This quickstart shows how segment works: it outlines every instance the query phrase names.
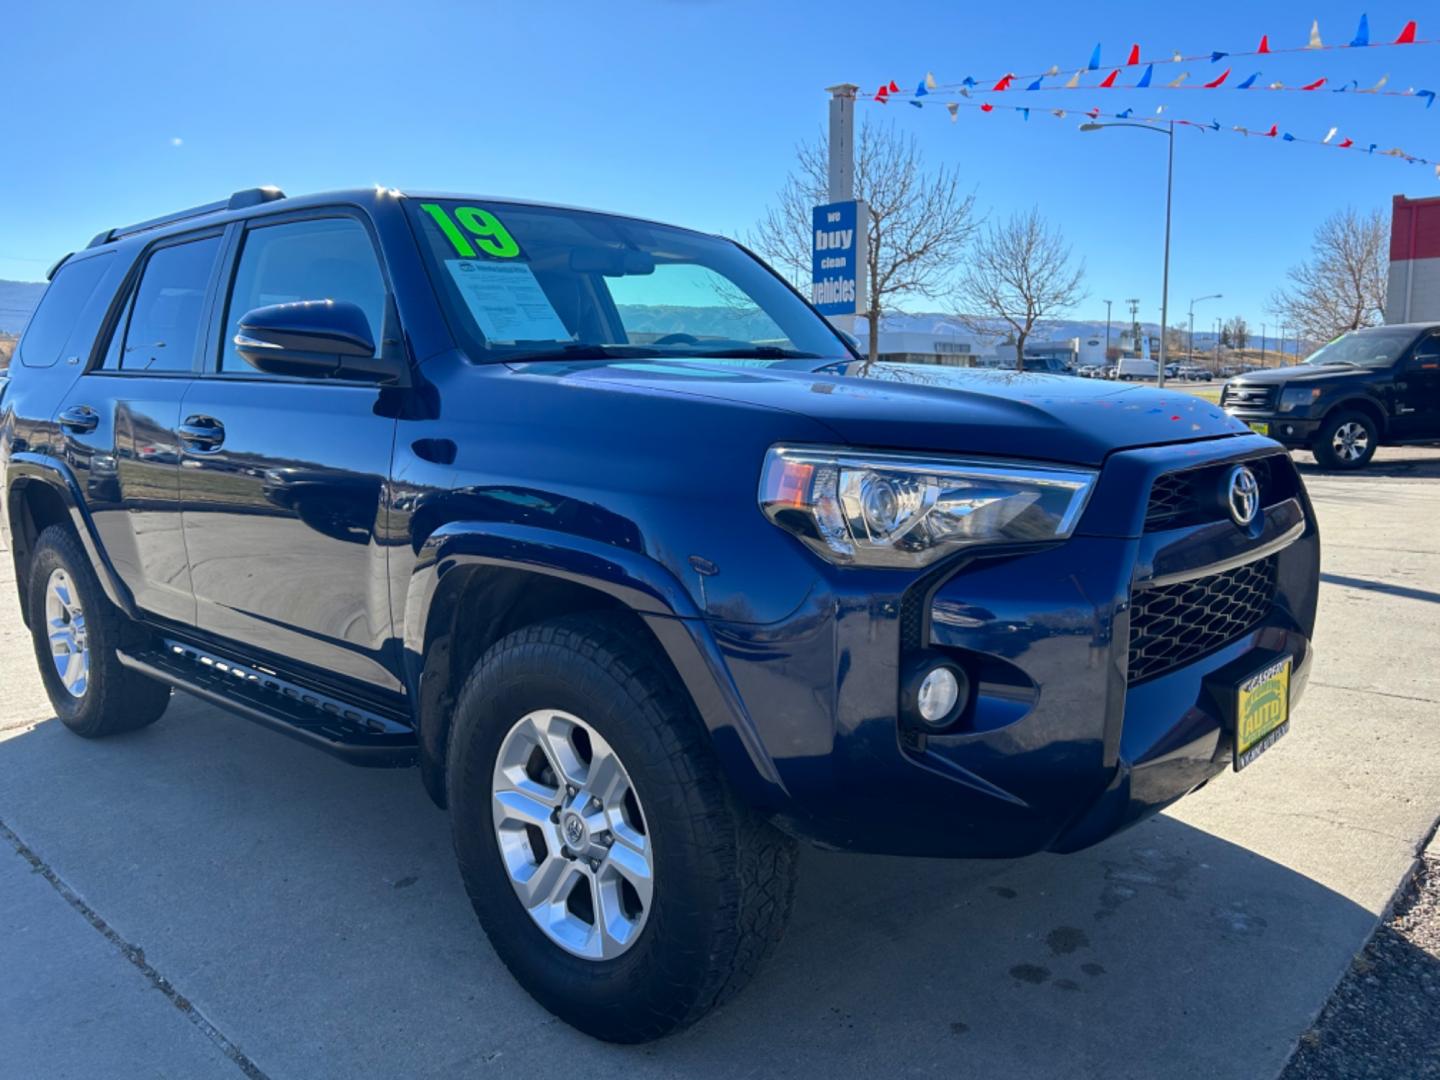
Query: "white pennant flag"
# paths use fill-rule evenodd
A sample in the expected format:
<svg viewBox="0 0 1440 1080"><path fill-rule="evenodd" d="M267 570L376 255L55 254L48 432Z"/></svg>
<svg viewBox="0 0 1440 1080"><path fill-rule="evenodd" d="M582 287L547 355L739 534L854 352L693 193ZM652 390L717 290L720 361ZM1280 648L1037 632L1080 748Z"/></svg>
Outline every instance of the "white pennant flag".
<svg viewBox="0 0 1440 1080"><path fill-rule="evenodd" d="M951 102L953 103L947 103L946 107L949 113L951 122L955 122L958 117L958 104Z"/></svg>
<svg viewBox="0 0 1440 1080"><path fill-rule="evenodd" d="M1318 19L1313 21L1308 43L1306 48L1311 49L1319 49L1324 48L1318 25Z"/></svg>
<svg viewBox="0 0 1440 1080"><path fill-rule="evenodd" d="M1337 133L1339 129L1336 127L1331 127L1323 140L1323 144L1329 144Z"/></svg>
<svg viewBox="0 0 1440 1080"><path fill-rule="evenodd" d="M937 83L933 74L927 72L924 82L927 89L932 91L937 88Z"/></svg>

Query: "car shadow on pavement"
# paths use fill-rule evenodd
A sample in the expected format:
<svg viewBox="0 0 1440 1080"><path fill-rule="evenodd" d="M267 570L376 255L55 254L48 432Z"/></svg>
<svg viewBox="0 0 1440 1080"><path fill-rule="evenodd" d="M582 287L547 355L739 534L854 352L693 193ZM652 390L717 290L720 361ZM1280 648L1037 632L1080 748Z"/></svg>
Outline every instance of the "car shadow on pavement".
<svg viewBox="0 0 1440 1080"><path fill-rule="evenodd" d="M68 886L269 1077L525 1076L564 1077L999 1075L1274 1076L1374 924L1374 915L1305 875L1164 815L1084 853L997 862L913 860L804 851L800 889L788 937L748 989L716 1014L676 1037L643 1047L607 1047L560 1024L520 990L491 951L470 910L453 862L446 816L427 802L414 771L357 770L181 695L159 723L133 735L88 743L49 720L0 742L0 818ZM85 1011L73 1015L0 1017L0 1043L84 1038ZM124 1071L98 1046L96 1075ZM46 970L8 972L7 978L45 980Z"/></svg>
<svg viewBox="0 0 1440 1080"><path fill-rule="evenodd" d="M1307 478L1320 477L1355 478L1359 479L1382 478L1440 479L1440 456L1402 457L1396 456L1405 452L1403 448L1374 459L1360 470L1337 470L1327 469L1319 465L1310 453L1299 451L1292 453L1292 458L1299 472Z"/></svg>

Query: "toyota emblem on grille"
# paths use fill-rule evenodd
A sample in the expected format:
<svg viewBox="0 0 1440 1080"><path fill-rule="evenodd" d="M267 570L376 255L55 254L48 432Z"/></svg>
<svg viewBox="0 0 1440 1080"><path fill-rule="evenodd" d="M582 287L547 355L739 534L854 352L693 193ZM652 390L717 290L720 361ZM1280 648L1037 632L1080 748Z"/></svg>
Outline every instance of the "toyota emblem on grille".
<svg viewBox="0 0 1440 1080"><path fill-rule="evenodd" d="M1258 481L1253 471L1244 465L1238 465L1229 471L1226 486L1226 496L1230 515L1238 526L1245 527L1253 522L1259 509L1260 498Z"/></svg>

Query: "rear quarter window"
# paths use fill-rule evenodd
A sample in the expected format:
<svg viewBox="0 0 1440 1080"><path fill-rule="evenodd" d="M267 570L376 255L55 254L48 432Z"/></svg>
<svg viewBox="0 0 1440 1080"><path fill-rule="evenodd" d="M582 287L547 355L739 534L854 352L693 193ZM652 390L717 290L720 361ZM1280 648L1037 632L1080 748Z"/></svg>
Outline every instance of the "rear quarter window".
<svg viewBox="0 0 1440 1080"><path fill-rule="evenodd" d="M59 269L50 283L20 340L18 354L22 366L40 368L54 366L68 347L71 355L88 354L90 341L80 341L76 334L77 324L104 279L112 261L111 255L107 253L86 259L68 262Z"/></svg>

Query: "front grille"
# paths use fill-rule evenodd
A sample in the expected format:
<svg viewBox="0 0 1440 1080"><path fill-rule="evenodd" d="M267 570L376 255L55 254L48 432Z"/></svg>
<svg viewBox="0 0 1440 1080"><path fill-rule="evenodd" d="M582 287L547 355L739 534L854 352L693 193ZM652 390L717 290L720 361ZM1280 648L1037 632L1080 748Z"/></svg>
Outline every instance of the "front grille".
<svg viewBox="0 0 1440 1080"><path fill-rule="evenodd" d="M1204 524L1225 519L1228 515L1224 486L1230 470L1239 462L1230 461L1197 468L1163 474L1153 482L1146 511L1145 532ZM1287 455L1277 455L1243 461L1254 472L1259 486L1261 505L1266 508L1293 496L1299 490L1295 470Z"/></svg>
<svg viewBox="0 0 1440 1080"><path fill-rule="evenodd" d="M1131 597L1128 684L1135 685L1193 661L1228 644L1254 628L1268 614L1275 600L1277 557L1273 555L1231 570L1169 585L1136 589Z"/></svg>
<svg viewBox="0 0 1440 1080"><path fill-rule="evenodd" d="M1220 403L1221 407L1245 410L1269 410L1274 403L1276 387L1268 385L1251 385L1240 383L1227 383L1222 389Z"/></svg>

